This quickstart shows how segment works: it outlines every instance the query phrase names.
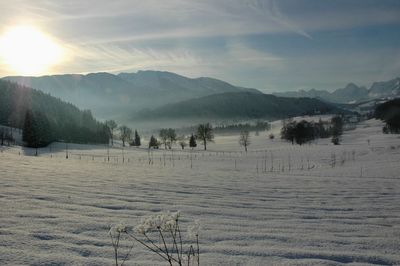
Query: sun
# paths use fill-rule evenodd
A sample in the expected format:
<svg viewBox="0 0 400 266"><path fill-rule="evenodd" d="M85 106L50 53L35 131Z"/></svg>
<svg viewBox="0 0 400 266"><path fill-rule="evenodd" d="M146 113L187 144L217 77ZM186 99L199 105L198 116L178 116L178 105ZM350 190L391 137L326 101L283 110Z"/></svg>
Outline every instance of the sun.
<svg viewBox="0 0 400 266"><path fill-rule="evenodd" d="M50 37L35 27L29 26L17 26L11 28L0 37L0 59L13 70L16 74L27 75L31 75L44 74L63 59L64 51L60 45Z"/></svg>

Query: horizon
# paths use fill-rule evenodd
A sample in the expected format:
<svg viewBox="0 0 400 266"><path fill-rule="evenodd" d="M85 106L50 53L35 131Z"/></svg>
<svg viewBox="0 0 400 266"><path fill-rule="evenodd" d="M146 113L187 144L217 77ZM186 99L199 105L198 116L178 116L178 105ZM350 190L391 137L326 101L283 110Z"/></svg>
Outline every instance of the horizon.
<svg viewBox="0 0 400 266"><path fill-rule="evenodd" d="M40 76L61 73L74 73L78 74L104 72L115 74L123 72L130 73L145 70L167 71L189 77L210 77L222 80L238 86L255 88L267 93L315 89L331 91L353 83L368 88L373 82L389 80L399 76L400 38L398 31L400 24L400 2L391 0L379 1L341 1L321 3L315 0L303 0L295 3L288 1L223 1L216 3L209 1L198 2L173 0L168 2L152 1L144 3L133 1L121 1L112 4L105 1L87 2L71 1L67 3L42 0L34 3L23 0L16 6L7 1L1 2L0 53L0 76Z"/></svg>
<svg viewBox="0 0 400 266"><path fill-rule="evenodd" d="M171 266L240 265L400 265L400 0L115 0L0 0L0 200L1 204L0 229L0 265L167 265Z"/></svg>
<svg viewBox="0 0 400 266"><path fill-rule="evenodd" d="M318 88L312 87L314 88L299 88L295 90L290 90L280 91L271 89L269 90L263 90L259 88L254 88L246 86L242 86L229 81L223 80L210 76L197 76L193 77L184 75L179 73L168 71L149 69L147 70L139 70L132 72L120 72L116 73L106 72L98 72L76 73L66 73L38 75L37 76L31 75L20 75L22 76L16 75L6 76L0 77L0 79L9 78L19 77L28 78L38 78L52 76L65 76L72 75L70 76L79 75L86 76L92 74L111 74L117 76L120 74L137 74L140 72L147 72L145 71L153 72L168 73L180 76L191 79L209 78L214 79L220 80L234 86L246 88L256 89L266 94L270 94L290 92L298 92L305 91L307 92L312 90L321 91L326 91L331 93L336 90L345 88L349 85L353 84L358 87L363 88L370 89L374 83L385 82L391 80L398 79L400 76L395 76L387 80L379 80L373 81L367 85L362 85L352 81L345 82L341 87L334 88L328 89Z"/></svg>

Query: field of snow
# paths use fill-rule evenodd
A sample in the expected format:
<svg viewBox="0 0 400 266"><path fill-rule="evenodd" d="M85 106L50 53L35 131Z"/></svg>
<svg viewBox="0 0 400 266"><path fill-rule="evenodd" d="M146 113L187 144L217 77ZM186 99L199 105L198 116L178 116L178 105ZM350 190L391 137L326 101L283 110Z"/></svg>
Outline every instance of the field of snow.
<svg viewBox="0 0 400 266"><path fill-rule="evenodd" d="M217 136L215 142L209 146L209 151L202 151L200 146L193 152L176 148L172 151L160 150L148 153L146 149L130 148L113 148L108 151L102 146L68 145L68 159L66 159L65 144L59 143L39 150L39 157L30 156L34 150L3 146L0 155L0 265L113 265L113 252L108 232L110 224L122 222L134 226L142 217L163 211L181 210L184 229L195 219L201 219L200 246L202 265L400 265L400 136L381 134L382 122L370 120L359 124L356 130L344 132L342 145L334 146L327 140L319 140L314 143L301 146L289 144L278 139L269 140L267 131L251 137L252 142L247 155L238 144L238 136ZM162 260L135 244L129 260L123 265L167 265ZM278 133L278 124L271 129ZM124 240L123 246L130 244Z"/></svg>

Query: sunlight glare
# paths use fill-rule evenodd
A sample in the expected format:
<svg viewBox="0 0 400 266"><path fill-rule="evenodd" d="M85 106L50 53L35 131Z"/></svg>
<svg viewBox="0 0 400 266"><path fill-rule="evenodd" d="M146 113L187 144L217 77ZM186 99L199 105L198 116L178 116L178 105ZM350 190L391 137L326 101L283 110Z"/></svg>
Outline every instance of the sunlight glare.
<svg viewBox="0 0 400 266"><path fill-rule="evenodd" d="M63 58L63 49L51 38L39 30L31 26L17 26L11 28L0 37L0 56L2 61L11 68L16 74L29 75L45 74L51 67L60 62Z"/></svg>

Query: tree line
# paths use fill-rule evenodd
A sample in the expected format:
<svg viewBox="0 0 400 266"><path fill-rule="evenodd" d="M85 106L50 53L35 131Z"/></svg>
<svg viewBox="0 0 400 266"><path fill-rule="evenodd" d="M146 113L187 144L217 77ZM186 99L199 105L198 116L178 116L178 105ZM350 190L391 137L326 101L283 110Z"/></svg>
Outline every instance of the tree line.
<svg viewBox="0 0 400 266"><path fill-rule="evenodd" d="M54 141L60 141L80 143L107 143L109 135L104 124L94 119L90 110L81 111L75 106L43 92L14 83L7 81L0 80L0 124L19 129L23 129L23 136L26 146L38 148L46 145Z"/></svg>
<svg viewBox="0 0 400 266"><path fill-rule="evenodd" d="M0 125L0 145L2 146L6 144L7 142L7 145L11 145L10 144L15 142L14 136L13 136L12 132L12 128L1 127Z"/></svg>
<svg viewBox="0 0 400 266"><path fill-rule="evenodd" d="M207 145L209 142L213 142L214 138L214 129L210 123L203 124L199 124L197 127L196 133L193 133L189 136L187 144L187 138L183 135L177 137L175 130L171 128L165 129L160 129L159 134L160 141L158 141L152 134L151 138L154 142L150 141L149 148L157 148L163 144L165 149L171 149L172 144L176 143L178 141L179 147L180 145L183 150L188 144L191 149L197 147L197 141L199 141L203 144L204 150L207 150ZM156 145L150 145L150 143L154 144Z"/></svg>
<svg viewBox="0 0 400 266"><path fill-rule="evenodd" d="M240 132L249 131L257 131L255 132L268 130L272 129L270 123L261 121L258 121L254 124L246 123L242 123L223 125L219 125L214 128L214 131L217 133Z"/></svg>
<svg viewBox="0 0 400 266"><path fill-rule="evenodd" d="M199 124L197 128L196 133L192 133L189 137L182 135L178 136L175 129L169 128L163 128L159 130L158 136L151 135L149 139L148 148L158 149L163 146L165 150L166 149L171 149L173 144L177 144L183 149L188 146L191 148L197 147L197 141L199 141L203 144L204 150L207 150L207 143L214 141L214 129L210 123L203 124ZM113 120L107 120L105 123L106 129L111 141L111 145L115 144L114 143L114 132L119 129L119 135L122 142L122 146L125 147L127 143L131 146L135 146L137 147L141 146L141 138L137 130L133 131L132 129L125 125L118 126L118 124Z"/></svg>
<svg viewBox="0 0 400 266"><path fill-rule="evenodd" d="M340 144L340 137L343 132L343 120L341 116L336 116L331 119L330 123L327 123L320 120L317 122L311 122L304 120L298 122L291 120L284 120L283 125L281 131L281 138L292 142L292 144L296 143L300 145L311 141L318 138L327 138L331 137L332 143L336 145Z"/></svg>
<svg viewBox="0 0 400 266"><path fill-rule="evenodd" d="M394 99L381 104L376 107L375 112L375 118L383 120L385 122L385 126L383 128L383 132L386 133L392 133L392 134L396 133L396 134L400 133L400 99L398 98L399 99Z"/></svg>

